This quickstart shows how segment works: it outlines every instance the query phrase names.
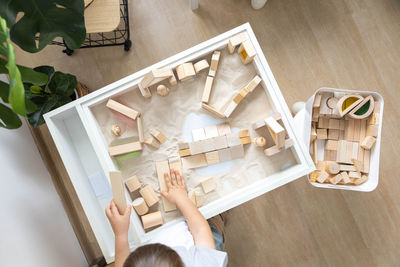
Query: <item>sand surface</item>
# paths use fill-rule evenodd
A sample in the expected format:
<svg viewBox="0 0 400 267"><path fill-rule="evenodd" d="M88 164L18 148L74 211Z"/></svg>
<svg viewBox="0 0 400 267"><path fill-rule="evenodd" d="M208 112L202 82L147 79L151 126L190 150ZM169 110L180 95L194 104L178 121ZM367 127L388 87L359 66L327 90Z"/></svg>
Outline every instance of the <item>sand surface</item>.
<svg viewBox="0 0 400 267"><path fill-rule="evenodd" d="M150 137L150 131L155 128L159 130L167 137L167 141L158 150L144 144L141 156L122 160L115 160L125 179L135 174L143 184L149 184L159 193L159 188L155 165L155 161L165 160L169 157L178 155L177 142L181 140L186 141L191 141L191 130L217 124L225 121L214 117L209 113L201 108L201 98L208 71L207 69L192 80L180 82L175 86L170 86L167 81L161 83L170 88L170 92L167 96L163 97L156 94L156 85L151 88L153 96L150 100L142 97L138 89L132 90L114 99L125 103L141 112L145 131L145 138ZM200 194L204 194L199 183L204 179L210 176L214 176L218 189L205 195L204 199L206 204L238 189L280 171L282 167L287 167L297 163L291 150L287 150L270 157L265 156L262 149L252 144L245 145L245 154L244 158L192 170L183 170L189 190L193 189ZM223 48L212 91L209 104L221 110L256 74L253 64L243 65L236 53L231 55ZM256 132L251 129L251 124L256 121L261 120L274 112L268 96L263 87L260 85L242 101L227 121L235 132L240 129L250 129L251 138L262 135L267 138L267 146L272 146L272 141L265 127ZM105 106L106 101L91 108L94 114L105 138L109 144L118 139L110 133L111 124L118 123L122 129L122 134L120 138L138 136L136 123L129 125L114 114ZM165 222L169 221L181 215L177 210L172 212L163 213ZM160 201L158 209L162 210L162 205ZM210 63L211 54L206 57Z"/></svg>

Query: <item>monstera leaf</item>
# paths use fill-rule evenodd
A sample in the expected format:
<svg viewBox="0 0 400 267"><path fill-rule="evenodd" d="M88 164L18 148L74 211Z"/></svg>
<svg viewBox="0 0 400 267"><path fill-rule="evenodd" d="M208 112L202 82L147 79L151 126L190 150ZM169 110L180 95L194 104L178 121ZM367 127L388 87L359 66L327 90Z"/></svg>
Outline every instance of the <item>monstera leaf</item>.
<svg viewBox="0 0 400 267"><path fill-rule="evenodd" d="M33 53L41 50L56 37L62 37L69 48L74 49L79 48L85 39L86 33L83 14L84 8L84 4L83 0L0 0L0 16L6 19L7 24L10 29L11 40L24 50ZM17 13L22 14L22 17L17 19ZM35 40L38 36L38 45Z"/></svg>

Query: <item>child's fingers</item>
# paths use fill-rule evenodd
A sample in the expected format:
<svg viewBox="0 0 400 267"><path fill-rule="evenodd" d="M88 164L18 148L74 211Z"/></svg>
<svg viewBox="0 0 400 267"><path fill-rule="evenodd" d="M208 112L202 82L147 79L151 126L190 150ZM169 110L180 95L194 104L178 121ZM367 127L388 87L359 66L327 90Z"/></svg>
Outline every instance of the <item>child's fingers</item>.
<svg viewBox="0 0 400 267"><path fill-rule="evenodd" d="M113 199L111 205L111 209L112 215L117 216L115 215L120 215L115 203Z"/></svg>
<svg viewBox="0 0 400 267"><path fill-rule="evenodd" d="M160 190L160 193L162 196L167 198L168 196L168 192L162 190L161 192Z"/></svg>
<svg viewBox="0 0 400 267"><path fill-rule="evenodd" d="M176 171L174 172L177 180L177 184L181 186L182 186L182 180L180 174L178 170L174 170Z"/></svg>
<svg viewBox="0 0 400 267"><path fill-rule="evenodd" d="M131 207L129 204L124 212L124 215L122 216L126 217L130 217L131 213Z"/></svg>
<svg viewBox="0 0 400 267"><path fill-rule="evenodd" d="M172 187L171 181L169 176L166 172L164 175L165 182L167 186L168 190Z"/></svg>
<svg viewBox="0 0 400 267"><path fill-rule="evenodd" d="M111 203L110 205L106 207L105 212L108 219L110 219L112 216L111 207Z"/></svg>
<svg viewBox="0 0 400 267"><path fill-rule="evenodd" d="M184 186L186 189L186 183L184 177L181 175L180 174L180 178L182 186Z"/></svg>
<svg viewBox="0 0 400 267"><path fill-rule="evenodd" d="M172 185L177 185L177 181L175 173L173 169L171 169L171 181Z"/></svg>

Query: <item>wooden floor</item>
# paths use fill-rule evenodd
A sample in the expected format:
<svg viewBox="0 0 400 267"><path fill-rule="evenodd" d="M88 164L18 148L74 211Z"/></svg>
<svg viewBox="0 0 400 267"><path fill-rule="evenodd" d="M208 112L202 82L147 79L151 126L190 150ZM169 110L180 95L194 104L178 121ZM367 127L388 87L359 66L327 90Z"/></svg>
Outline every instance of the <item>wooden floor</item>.
<svg viewBox="0 0 400 267"><path fill-rule="evenodd" d="M124 52L122 47L100 48L79 50L71 57L64 55L59 47L49 47L37 54L31 55L17 51L18 63L34 66L45 64L53 65L59 70L72 73L92 90L99 88L245 22L250 22L289 106L299 100L306 100L319 86L377 91L383 95L385 103L379 187L371 193L363 193L318 189L309 185L304 177L234 209L229 212L229 223L227 227L226 246L231 266L400 266L400 260L400 120L399 107L396 101L400 99L400 0L306 0L270 0L262 10L255 11L250 8L250 0L200 0L200 8L195 12L190 11L187 0L134 0L129 3L133 46L131 52Z"/></svg>

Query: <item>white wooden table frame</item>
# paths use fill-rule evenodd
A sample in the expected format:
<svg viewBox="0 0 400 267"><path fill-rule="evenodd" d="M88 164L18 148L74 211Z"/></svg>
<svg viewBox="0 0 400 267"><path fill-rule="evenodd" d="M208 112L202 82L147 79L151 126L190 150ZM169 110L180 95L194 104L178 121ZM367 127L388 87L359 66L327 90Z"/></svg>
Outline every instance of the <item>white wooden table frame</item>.
<svg viewBox="0 0 400 267"><path fill-rule="evenodd" d="M294 145L291 149L296 158L298 164L281 171L229 194L200 208L201 213L207 218L211 217L237 206L258 196L308 174L316 169L300 136L297 135L291 114L249 23L240 26L166 59L104 87L88 95L48 113L44 117L85 212L105 258L108 263L114 260L114 246L112 230L96 197L88 180L88 175L97 171L104 171L107 175L109 171L117 169L113 161L108 154L108 145L91 110L94 105L105 101L110 97L126 93L132 90L138 90L138 84L142 77L152 69L164 67L173 68L182 63L195 60L209 54L218 49L225 49L229 39L240 32L247 32L249 38L256 50L257 54L252 63L262 80L262 85L276 111L280 113L288 134L294 141ZM140 219L133 211L132 213L129 237L131 251L146 242L156 233L183 219L181 218L167 223L152 231L145 233L142 227ZM129 194L126 189L126 197L130 200Z"/></svg>

